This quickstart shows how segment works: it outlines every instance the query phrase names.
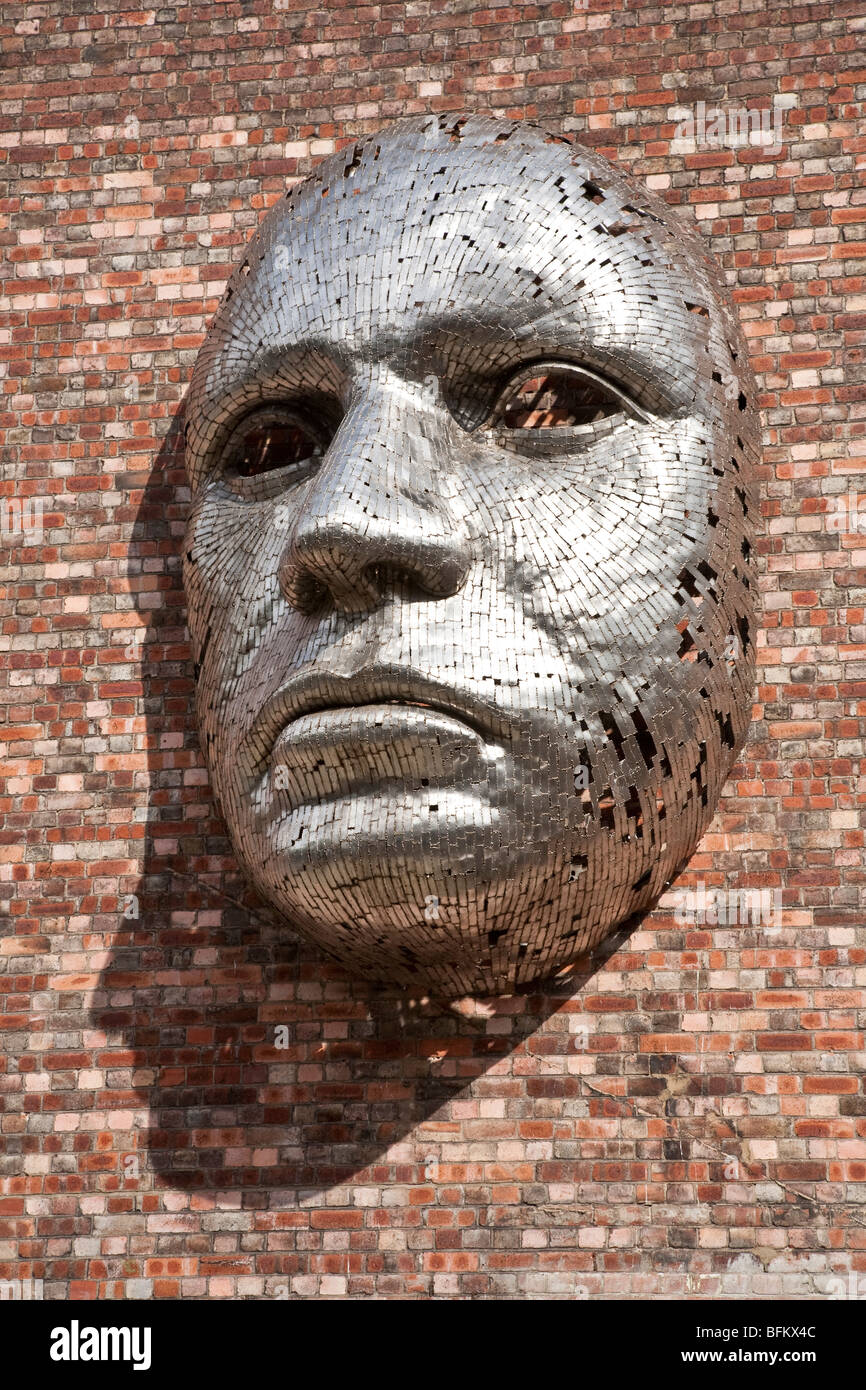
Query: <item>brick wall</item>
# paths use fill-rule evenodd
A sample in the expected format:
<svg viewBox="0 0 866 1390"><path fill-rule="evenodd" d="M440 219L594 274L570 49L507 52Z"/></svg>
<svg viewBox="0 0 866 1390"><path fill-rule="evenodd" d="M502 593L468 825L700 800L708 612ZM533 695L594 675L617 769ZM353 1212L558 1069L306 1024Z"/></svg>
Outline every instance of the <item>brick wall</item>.
<svg viewBox="0 0 866 1390"><path fill-rule="evenodd" d="M364 5L261 0L120 11L106 0L45 0L5 10L0 128L4 316L0 325L2 472L2 832L0 1278L40 1278L49 1297L608 1297L683 1293L825 1298L832 1278L866 1280L866 1091L864 1087L866 618L864 331L866 324L865 4L722 0L707 4L565 3L479 7L467 0ZM334 144L402 113L469 109L536 118L598 148L696 220L731 283L761 384L764 425L762 576L764 612L753 732L710 830L679 886L780 888L785 912L778 928L677 922L669 902L547 990L452 1009L355 984L291 941L241 883L209 792L191 715L192 680L178 567L187 496L178 439L183 396L196 350L232 264L266 208ZM769 108L775 96L782 121L781 149L677 138L675 107Z"/></svg>

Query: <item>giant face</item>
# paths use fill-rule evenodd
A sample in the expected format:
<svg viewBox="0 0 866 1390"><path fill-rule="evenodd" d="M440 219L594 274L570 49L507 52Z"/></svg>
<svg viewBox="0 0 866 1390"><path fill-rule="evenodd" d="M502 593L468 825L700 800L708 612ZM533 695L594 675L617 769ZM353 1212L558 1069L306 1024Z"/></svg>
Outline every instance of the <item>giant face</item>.
<svg viewBox="0 0 866 1390"><path fill-rule="evenodd" d="M696 235L599 157L529 126L475 118L409 120L334 155L269 211L233 278L196 363L186 419L187 458L194 499L184 559L203 747L238 857L259 889L297 928L357 973L447 995L503 991L564 966L656 899L699 842L748 725L754 667L749 478L758 436L745 348Z"/></svg>

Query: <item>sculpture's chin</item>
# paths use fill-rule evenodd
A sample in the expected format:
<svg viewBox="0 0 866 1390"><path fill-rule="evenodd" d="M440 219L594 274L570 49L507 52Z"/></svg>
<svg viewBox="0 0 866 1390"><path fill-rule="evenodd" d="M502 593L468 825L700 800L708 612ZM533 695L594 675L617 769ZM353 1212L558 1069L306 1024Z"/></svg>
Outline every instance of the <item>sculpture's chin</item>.
<svg viewBox="0 0 866 1390"><path fill-rule="evenodd" d="M492 805L482 789L441 786L417 790L376 789L300 807L272 818L263 830L268 856L279 870L310 876L323 874L333 882L357 883L359 875L382 874L390 882L407 874L444 876L476 872L502 858L503 841L508 839L507 813Z"/></svg>
<svg viewBox="0 0 866 1390"><path fill-rule="evenodd" d="M506 921L501 915L458 910L431 894L420 910L395 907L388 913L359 911L331 921L321 912L289 912L289 920L314 946L354 976L448 1000L462 997L507 994L572 965L614 930L617 923L597 923L594 929L569 915L570 932L557 940L558 915L523 917L514 900ZM522 884L512 886L513 900L526 896ZM538 942L546 942L541 950L534 949Z"/></svg>
<svg viewBox="0 0 866 1390"><path fill-rule="evenodd" d="M614 855L610 833L597 827L579 842L567 835L546 843L512 833L503 841L496 815L475 803L473 817L466 815L462 836L440 833L427 826L422 833L407 820L402 839L392 826L382 839L370 834L369 811L353 803L351 812L365 829L344 836L335 822L309 826L309 840L292 842L291 818L258 846L261 855L252 863L247 840L245 866L262 893L309 940L352 973L378 983L389 983L443 998L506 993L563 969L598 945L635 911L647 908L662 889L670 866L667 853L654 854L651 874L642 854L627 863Z"/></svg>
<svg viewBox="0 0 866 1390"><path fill-rule="evenodd" d="M327 757L296 742L251 782L235 771L219 796L228 811L233 842L246 871L264 898L317 946L353 974L442 997L503 993L555 975L601 944L625 921L650 909L694 850L710 821L742 731L732 724L726 742L711 736L678 748L679 760L669 776L642 781L636 771L627 791L606 781L600 765L589 768L591 791L577 786L573 751L548 739L544 764L512 746L503 748L437 723L437 738L425 743L423 766L416 759L405 781L400 727L392 741L370 739L348 757Z"/></svg>

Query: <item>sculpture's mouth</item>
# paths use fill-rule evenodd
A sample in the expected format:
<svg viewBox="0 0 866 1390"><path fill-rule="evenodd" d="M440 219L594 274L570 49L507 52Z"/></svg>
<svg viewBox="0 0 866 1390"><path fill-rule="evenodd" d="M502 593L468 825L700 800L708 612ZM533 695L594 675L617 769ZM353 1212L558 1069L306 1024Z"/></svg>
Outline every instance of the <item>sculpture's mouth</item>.
<svg viewBox="0 0 866 1390"><path fill-rule="evenodd" d="M279 736L278 743L302 737L301 729L319 733L326 742L330 733L345 728L350 735L353 729L362 734L375 727L436 727L442 724L443 719L450 724L459 724L485 741L489 740L489 730L472 717L442 702L396 699L367 701L351 704L337 703L312 707L294 716Z"/></svg>
<svg viewBox="0 0 866 1390"><path fill-rule="evenodd" d="M500 743L511 738L510 720L503 712L469 692L452 689L414 670L403 668L366 667L348 676L313 671L294 676L265 702L243 743L259 766L272 755L277 739L302 741L314 727L319 738L345 730L347 737L365 738L375 727L415 725L421 733L425 725L435 726L443 720L469 730L485 743Z"/></svg>
<svg viewBox="0 0 866 1390"><path fill-rule="evenodd" d="M395 786L407 793L413 788L442 787L467 781L488 790L487 767L503 755L502 747L491 744L472 722L443 709L412 702L392 701L349 706L331 707L300 715L287 724L275 743L270 765L272 790L279 784L287 793L287 804L378 794L390 787L387 797L393 798Z"/></svg>

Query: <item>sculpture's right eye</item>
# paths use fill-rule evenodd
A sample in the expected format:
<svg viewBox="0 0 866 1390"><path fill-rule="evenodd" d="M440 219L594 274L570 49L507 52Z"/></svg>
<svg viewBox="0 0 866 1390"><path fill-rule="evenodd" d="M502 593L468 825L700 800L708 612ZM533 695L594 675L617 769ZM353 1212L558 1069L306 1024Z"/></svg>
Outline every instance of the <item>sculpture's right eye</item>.
<svg viewBox="0 0 866 1390"><path fill-rule="evenodd" d="M264 407L245 418L234 430L227 443L224 453L223 475L232 480L253 480L264 475L280 475L279 481L286 486L305 477L321 458L325 450L326 441L322 434L295 411L281 407Z"/></svg>
<svg viewBox="0 0 866 1390"><path fill-rule="evenodd" d="M314 424L298 410L278 403L260 407L235 426L221 450L220 475L240 498L264 501L309 478L321 462L334 431L323 423Z"/></svg>
<svg viewBox="0 0 866 1390"><path fill-rule="evenodd" d="M303 462L309 458L320 456L322 452L321 446L301 425L290 422L276 422L256 425L245 432L234 467L240 477L252 477Z"/></svg>

